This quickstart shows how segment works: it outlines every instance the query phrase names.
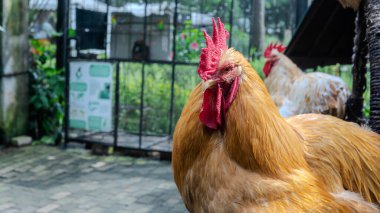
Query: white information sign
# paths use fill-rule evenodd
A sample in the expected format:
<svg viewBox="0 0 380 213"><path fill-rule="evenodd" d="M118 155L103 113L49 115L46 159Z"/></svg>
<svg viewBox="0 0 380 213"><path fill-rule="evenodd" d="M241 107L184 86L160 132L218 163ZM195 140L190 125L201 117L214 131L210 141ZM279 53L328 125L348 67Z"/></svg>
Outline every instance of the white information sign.
<svg viewBox="0 0 380 213"><path fill-rule="evenodd" d="M111 63L95 62L82 62L70 62L70 69L70 128L89 130L106 131L112 131L112 85L113 67Z"/></svg>

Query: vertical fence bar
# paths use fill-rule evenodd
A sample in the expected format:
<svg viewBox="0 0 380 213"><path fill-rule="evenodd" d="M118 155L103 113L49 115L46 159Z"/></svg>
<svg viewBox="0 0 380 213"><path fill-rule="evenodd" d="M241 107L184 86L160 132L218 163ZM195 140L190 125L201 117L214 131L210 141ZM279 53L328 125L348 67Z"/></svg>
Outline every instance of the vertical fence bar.
<svg viewBox="0 0 380 213"><path fill-rule="evenodd" d="M114 119L114 133L113 131L114 137L114 141L113 145L114 149L118 146L118 133L119 117L119 113L120 103L119 99L120 91L119 87L120 83L120 62L117 62L116 65L116 73L115 92L115 101L114 112L115 110Z"/></svg>
<svg viewBox="0 0 380 213"><path fill-rule="evenodd" d="M3 0L0 0L0 23L3 24ZM3 66L0 66L0 76L1 74L0 82L1 82L0 84L2 84L3 78L3 76L2 76L4 72L3 67ZM3 49L3 45L2 43L3 39L3 36L0 36L0 48ZM0 130L0 138L3 138L5 133L2 131L4 130ZM3 142L4 141L0 142L0 149L3 148L4 144L5 145L7 144L5 143ZM0 64L2 65L3 63L2 57L0 57Z"/></svg>
<svg viewBox="0 0 380 213"><path fill-rule="evenodd" d="M0 0L0 23L3 24L3 0ZM3 49L3 36L0 36L0 49ZM2 76L4 72L3 67L4 66L0 66L0 73ZM0 65L4 64L3 63L3 59L4 58L0 57ZM3 134L2 131L2 129L0 133L0 134ZM1 138L2 136L0 135L0 136Z"/></svg>
<svg viewBox="0 0 380 213"><path fill-rule="evenodd" d="M141 70L142 76L141 88L140 101L140 114L139 133L139 149L141 149L142 141L142 135L143 121L144 111L143 113L144 107L144 93L145 75L145 60L147 59L143 59L142 68L142 72ZM147 22L147 4L148 6L147 0L145 0L144 3L145 3L144 14L144 19L143 36L144 46L146 45L146 40ZM144 51L146 51L145 48L144 49Z"/></svg>
<svg viewBox="0 0 380 213"><path fill-rule="evenodd" d="M232 39L233 23L233 14L234 0L231 0L230 13L229 22L231 30L230 28L229 44L229 46L230 48L232 43Z"/></svg>
<svg viewBox="0 0 380 213"><path fill-rule="evenodd" d="M0 0L0 22L2 25L3 21L3 0ZM2 40L3 42L3 36L0 36L0 49L3 49ZM3 66L0 66L0 75L3 75L4 69L3 71ZM4 134L3 130L0 130L0 138L3 138L4 137L3 133ZM0 142L0 150L2 149L5 144L4 142ZM3 64L2 57L0 57L0 64ZM3 77L1 77L0 80L1 83L0 84L2 84Z"/></svg>
<svg viewBox="0 0 380 213"><path fill-rule="evenodd" d="M107 54L108 38L107 40L108 36L108 23L109 19L108 21L109 13L109 0L106 0L106 18L105 22L106 28L105 39L104 43L105 45L104 49L105 47L105 57L107 60L108 56Z"/></svg>
<svg viewBox="0 0 380 213"><path fill-rule="evenodd" d="M67 46L68 42L68 28L69 10L70 0L62 0L58 2L57 15L57 31L63 34L58 38L57 43L56 68L65 70L65 96L64 119L64 148L66 148L68 141L69 135L69 82L70 80L69 65L67 60L68 56Z"/></svg>
<svg viewBox="0 0 380 213"><path fill-rule="evenodd" d="M68 34L67 36L68 29L68 25L69 13L68 15L69 9L69 0L60 0L59 2L58 0L57 15L57 23L56 28L58 33L59 32L63 34L57 38L57 46L56 63L56 67L57 69L61 69L65 67L67 58L67 46Z"/></svg>
<svg viewBox="0 0 380 213"><path fill-rule="evenodd" d="M143 121L144 111L143 113L144 107L144 93L145 75L145 64L143 61L141 73L142 77L141 85L140 102L140 114L139 131L139 149L141 149L142 141L142 137Z"/></svg>
<svg viewBox="0 0 380 213"><path fill-rule="evenodd" d="M178 10L177 12L178 6L178 0L175 0L175 6L173 22L174 27L173 32L173 36L172 49L173 55L172 62L171 89L171 94L170 113L169 127L169 131L168 135L172 135L173 129L173 121L174 101L174 91L175 78L176 58L176 40L177 28L177 24Z"/></svg>

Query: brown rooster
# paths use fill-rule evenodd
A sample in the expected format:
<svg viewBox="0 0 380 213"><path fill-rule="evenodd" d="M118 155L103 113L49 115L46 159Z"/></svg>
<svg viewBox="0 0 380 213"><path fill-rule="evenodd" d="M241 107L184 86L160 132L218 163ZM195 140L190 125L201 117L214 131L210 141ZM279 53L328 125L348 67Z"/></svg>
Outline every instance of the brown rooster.
<svg viewBox="0 0 380 213"><path fill-rule="evenodd" d="M285 49L284 46L277 44L270 44L264 52L264 57L266 60L263 70L266 78L265 83L276 105L280 109L280 114L284 117L289 117L295 115L308 113L329 114L340 118L344 118L346 114L346 103L350 93L347 86L343 80L338 77L319 72L307 73L302 72L289 58L282 53Z"/></svg>
<svg viewBox="0 0 380 213"><path fill-rule="evenodd" d="M297 125L290 120L286 121L279 113L263 82L243 56L238 52L226 46L228 33L219 19L218 28L214 22L213 39L205 33L207 47L202 50L198 72L203 81L193 90L177 124L173 138L173 148L172 163L174 179L185 204L190 212L379 212L376 207L363 200L359 194L343 190L351 187L353 191L360 192L369 201L377 201L379 193L379 165L371 163L380 160L380 139L378 135L354 125L326 115L313 115L293 118Z"/></svg>

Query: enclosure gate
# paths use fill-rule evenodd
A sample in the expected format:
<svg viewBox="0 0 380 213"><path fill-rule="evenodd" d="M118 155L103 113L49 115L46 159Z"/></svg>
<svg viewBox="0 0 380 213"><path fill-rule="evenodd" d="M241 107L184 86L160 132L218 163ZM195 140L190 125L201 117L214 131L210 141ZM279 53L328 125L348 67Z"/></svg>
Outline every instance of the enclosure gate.
<svg viewBox="0 0 380 213"><path fill-rule="evenodd" d="M127 6L115 8L107 0L105 4L85 5L71 4L66 0L58 9L58 15L63 16L64 48L62 58L56 59L64 61L66 71L65 116L64 124L65 145L70 142L76 142L90 144L99 144L136 151L148 152L157 151L161 153L171 153L172 135L175 124L191 91L200 81L196 71L199 59L200 46L204 46L202 30L191 28L192 23L186 20L186 14L178 10L186 1L181 2L177 0L155 3L128 3L134 10L130 10ZM87 87L73 80L88 72L80 70L91 69L91 74L102 75L97 66L111 64L111 84L101 83L87 79ZM112 107L111 118L101 118L94 116L88 118L87 123L72 118L84 114L91 114L96 107L101 110L102 104ZM226 23L228 18L227 28L233 29L234 12L234 0L221 1L230 8L227 13L220 9L215 16L222 16ZM213 29L207 18L207 26L203 24L201 13L199 27ZM138 7L143 8L143 18L134 14ZM97 95L89 97L82 97L94 92L94 89L102 89ZM235 30L230 30L230 47ZM106 120L111 122L113 126L107 126ZM129 48L120 49L121 45ZM97 103L94 99L102 99ZM107 98L113 101L107 103ZM202 3L199 8L202 12Z"/></svg>

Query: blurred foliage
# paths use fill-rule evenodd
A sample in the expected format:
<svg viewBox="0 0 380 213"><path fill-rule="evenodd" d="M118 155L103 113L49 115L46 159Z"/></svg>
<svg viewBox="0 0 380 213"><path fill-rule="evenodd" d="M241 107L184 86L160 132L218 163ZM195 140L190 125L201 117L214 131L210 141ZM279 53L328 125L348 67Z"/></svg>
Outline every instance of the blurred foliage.
<svg viewBox="0 0 380 213"><path fill-rule="evenodd" d="M265 76L263 72L263 68L265 63L264 58L257 58L259 59L255 59L251 61L251 65L255 70L258 74L263 81L265 77Z"/></svg>
<svg viewBox="0 0 380 213"><path fill-rule="evenodd" d="M175 78L174 91L174 110L173 108L174 117L173 121L175 126L175 124L181 115L182 109L187 102L188 99L192 91L201 81L201 80L198 75L197 71L198 67L196 66L190 66L182 65L180 66L176 66Z"/></svg>
<svg viewBox="0 0 380 213"><path fill-rule="evenodd" d="M151 65L145 65L144 72L144 87L143 126L143 133L146 135L165 135L169 133L170 117L171 91L171 82L172 70L170 65L149 64ZM120 69L120 107L119 128L132 133L139 133L141 93L142 73L142 65L137 63L122 63ZM187 100L189 95L192 90L200 81L197 75L197 67L185 65L176 67L174 87L173 128Z"/></svg>
<svg viewBox="0 0 380 213"><path fill-rule="evenodd" d="M151 65L145 65L145 71L144 100L144 106L143 129L145 134L150 134L154 133L159 134L167 134L169 126L169 120L171 89L171 65L149 64Z"/></svg>
<svg viewBox="0 0 380 213"><path fill-rule="evenodd" d="M296 27L295 20L295 0L265 0L265 20L266 34L278 37L279 40L283 42L286 38L284 37L286 29L294 31Z"/></svg>
<svg viewBox="0 0 380 213"><path fill-rule="evenodd" d="M142 65L137 63L121 63L120 66L120 107L119 128L126 131L134 133L138 133L139 129L140 104L141 102L140 97L141 89L142 77L141 73Z"/></svg>
<svg viewBox="0 0 380 213"><path fill-rule="evenodd" d="M176 37L177 42L176 43L176 61L185 62L199 62L200 50L205 47L205 41L204 37L203 32L207 28L200 28L202 29L197 28L192 25L191 20L184 21L184 25L179 28L179 32ZM232 34L234 39L232 41L232 47L240 51L244 55L248 56L249 40L249 34L243 31L245 30L243 29L238 26L234 26ZM228 24L224 24L226 29L230 29L232 27ZM208 33L211 34L211 29L209 29Z"/></svg>
<svg viewBox="0 0 380 213"><path fill-rule="evenodd" d="M52 44L47 40L38 40L30 39L32 63L30 70L31 77L30 80L30 129L34 138L38 140L42 143L50 143L59 141L62 135L62 130L64 111L63 113L64 101L64 80L63 71L55 69L55 58L56 46Z"/></svg>
<svg viewBox="0 0 380 213"><path fill-rule="evenodd" d="M243 27L238 26L233 26L233 30L232 32L233 38L231 42L231 47L235 48L237 50L247 57L250 53L249 52L249 41L250 37L249 33L245 32Z"/></svg>
<svg viewBox="0 0 380 213"><path fill-rule="evenodd" d="M189 62L196 62L199 60L200 50L201 48L205 47L203 32L199 29L192 26L191 20L187 20L181 28L181 29L178 35L177 33L176 40L176 61Z"/></svg>
<svg viewBox="0 0 380 213"><path fill-rule="evenodd" d="M227 18L228 13L224 12L229 8L227 7L231 4L231 0L195 0L191 1L183 0L179 0L178 2L180 6L179 10L194 12L194 11L198 11L202 13L211 13L216 14L217 17L226 18ZM165 2L167 2L173 4L176 2L173 0L167 0L169 1L161 0L99 0L99 1L104 3L109 2L110 6L120 7L124 6L129 3L137 3L142 5L146 2L149 4L161 4ZM166 9L174 9L172 8L163 8L163 10Z"/></svg>
<svg viewBox="0 0 380 213"><path fill-rule="evenodd" d="M180 0L178 1L179 5L179 12L182 13L196 12L205 14L212 15L215 17L219 17L223 20L228 20L229 18L229 13L231 4L231 0L196 0L189 1L185 0ZM171 1L174 2L174 0Z"/></svg>

